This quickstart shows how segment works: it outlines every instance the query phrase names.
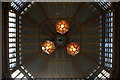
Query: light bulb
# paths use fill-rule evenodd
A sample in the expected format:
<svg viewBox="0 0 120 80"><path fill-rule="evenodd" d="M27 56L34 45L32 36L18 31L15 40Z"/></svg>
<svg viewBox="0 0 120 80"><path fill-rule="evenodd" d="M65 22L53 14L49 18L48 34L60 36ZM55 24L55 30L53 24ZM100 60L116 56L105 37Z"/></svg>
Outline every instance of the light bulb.
<svg viewBox="0 0 120 80"><path fill-rule="evenodd" d="M76 51L76 48L73 48L73 51Z"/></svg>
<svg viewBox="0 0 120 80"><path fill-rule="evenodd" d="M47 47L46 45L46 49L49 49L48 45Z"/></svg>
<svg viewBox="0 0 120 80"><path fill-rule="evenodd" d="M64 28L64 24L61 24L61 28Z"/></svg>

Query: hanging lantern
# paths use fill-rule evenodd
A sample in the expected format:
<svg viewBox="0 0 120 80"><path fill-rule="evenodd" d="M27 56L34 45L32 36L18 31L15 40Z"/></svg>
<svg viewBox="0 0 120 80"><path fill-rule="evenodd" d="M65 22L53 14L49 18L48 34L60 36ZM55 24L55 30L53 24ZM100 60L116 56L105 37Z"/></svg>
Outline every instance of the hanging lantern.
<svg viewBox="0 0 120 80"><path fill-rule="evenodd" d="M74 56L80 52L80 47L77 43L73 42L72 42L68 44L67 47L67 53L73 56Z"/></svg>
<svg viewBox="0 0 120 80"><path fill-rule="evenodd" d="M42 51L48 54L52 54L50 53L54 52L55 48L55 46L53 42L52 41L46 40L42 45Z"/></svg>
<svg viewBox="0 0 120 80"><path fill-rule="evenodd" d="M57 32L62 34L66 33L69 29L69 23L67 21L63 20L62 20L56 23L56 30Z"/></svg>

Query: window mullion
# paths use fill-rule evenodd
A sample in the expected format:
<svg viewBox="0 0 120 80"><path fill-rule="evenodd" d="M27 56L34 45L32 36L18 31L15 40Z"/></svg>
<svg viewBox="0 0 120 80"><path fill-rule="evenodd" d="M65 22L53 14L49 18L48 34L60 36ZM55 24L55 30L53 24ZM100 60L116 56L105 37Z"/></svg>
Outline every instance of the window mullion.
<svg viewBox="0 0 120 80"><path fill-rule="evenodd" d="M102 51L103 51L101 55L104 56L105 51L105 47L104 49L105 45L104 41L105 43L105 37L104 39L105 35L105 28L104 30L105 24L104 25L105 21L105 18L104 20L105 15L103 13L102 18L102 34L101 32L102 36ZM103 56L102 59L101 64L104 65L105 58Z"/></svg>
<svg viewBox="0 0 120 80"><path fill-rule="evenodd" d="M17 63L17 67L18 69L20 65L19 62L19 27L18 29L19 25L18 26L19 22L19 16L20 15L16 14L16 44L17 42L16 47L16 53Z"/></svg>

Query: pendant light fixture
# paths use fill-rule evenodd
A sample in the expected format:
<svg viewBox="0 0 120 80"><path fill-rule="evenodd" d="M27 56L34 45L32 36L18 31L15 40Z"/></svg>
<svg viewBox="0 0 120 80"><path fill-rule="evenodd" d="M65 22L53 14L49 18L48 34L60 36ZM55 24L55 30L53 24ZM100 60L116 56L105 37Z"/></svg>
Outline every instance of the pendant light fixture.
<svg viewBox="0 0 120 80"><path fill-rule="evenodd" d="M46 40L42 45L42 51L48 54L49 54L53 53L55 49L55 45L54 44L52 41Z"/></svg>
<svg viewBox="0 0 120 80"><path fill-rule="evenodd" d="M62 34L66 33L69 29L69 23L67 21L63 20L62 20L56 23L56 31L61 34Z"/></svg>
<svg viewBox="0 0 120 80"><path fill-rule="evenodd" d="M74 56L79 53L80 49L80 47L77 43L73 42L71 42L67 45L66 49L67 47L67 53L73 56Z"/></svg>

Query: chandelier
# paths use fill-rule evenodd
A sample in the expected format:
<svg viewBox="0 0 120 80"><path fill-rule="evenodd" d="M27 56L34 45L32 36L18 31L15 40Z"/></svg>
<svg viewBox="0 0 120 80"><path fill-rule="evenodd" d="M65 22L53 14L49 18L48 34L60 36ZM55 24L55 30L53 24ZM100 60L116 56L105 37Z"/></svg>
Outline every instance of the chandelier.
<svg viewBox="0 0 120 80"><path fill-rule="evenodd" d="M67 21L63 20L62 20L56 23L56 31L61 34L65 34L69 29L69 23ZM80 52L80 48L79 44L78 44L74 42L69 42L71 43L67 44L66 49L68 54L72 55L73 56L74 56ZM54 52L55 50L55 46L54 42L50 41L51 40L46 40L42 45L42 51L48 54L50 54ZM60 35L58 35L56 41L56 45L60 45L61 43L61 45L65 44L66 41L65 40L64 36Z"/></svg>

